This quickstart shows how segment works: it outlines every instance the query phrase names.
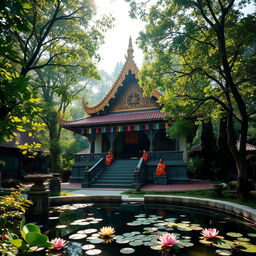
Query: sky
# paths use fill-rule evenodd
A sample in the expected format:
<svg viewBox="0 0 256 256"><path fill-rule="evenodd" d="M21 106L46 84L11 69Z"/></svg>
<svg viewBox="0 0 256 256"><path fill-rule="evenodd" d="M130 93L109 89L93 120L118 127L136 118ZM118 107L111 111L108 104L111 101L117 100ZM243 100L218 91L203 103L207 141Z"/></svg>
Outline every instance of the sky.
<svg viewBox="0 0 256 256"><path fill-rule="evenodd" d="M116 63L120 61L124 63L125 61L125 56L128 46L129 37L132 37L134 53L134 58L137 65L140 70L143 62L143 53L141 49L137 46L135 41L138 36L140 31L144 30L145 25L142 21L129 18L129 4L123 0L94 0L97 10L97 15L101 16L103 14L111 14L116 18L115 22L114 27L110 30L106 32L105 37L105 44L101 46L99 53L101 57L101 60L98 64L98 68L102 69L111 74L114 70ZM255 5L251 4L247 8L243 9L244 13L253 13L255 10Z"/></svg>
<svg viewBox="0 0 256 256"><path fill-rule="evenodd" d="M107 71L110 75L114 70L115 66L118 61L125 62L125 55L127 51L129 38L131 35L132 39L134 52L134 58L136 63L139 68L141 68L143 60L143 53L141 49L139 49L135 42L138 36L140 31L144 30L144 24L139 20L131 19L129 16L129 4L123 0L95 0L98 15L111 13L115 18L115 22L114 27L105 34L105 44L101 46L99 53L101 57L101 60L98 64L98 68Z"/></svg>

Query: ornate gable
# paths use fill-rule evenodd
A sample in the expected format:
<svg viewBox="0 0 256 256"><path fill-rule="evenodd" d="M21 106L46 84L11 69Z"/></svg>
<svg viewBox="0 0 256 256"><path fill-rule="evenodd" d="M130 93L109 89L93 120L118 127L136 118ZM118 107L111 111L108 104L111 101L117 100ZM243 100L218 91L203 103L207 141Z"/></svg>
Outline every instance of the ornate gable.
<svg viewBox="0 0 256 256"><path fill-rule="evenodd" d="M110 112L134 111L138 110L153 109L159 109L159 104L157 103L155 98L149 97L145 97L141 94L143 94L143 90L139 87L137 79L130 80L127 84L126 82L126 78L123 83L123 88L119 88L116 99L111 105L109 111ZM129 73L126 77L132 77L132 75L129 71Z"/></svg>
<svg viewBox="0 0 256 256"><path fill-rule="evenodd" d="M156 101L148 97L142 97L142 89L138 86L137 81L137 75L139 71L133 59L133 55L134 49L133 51L131 36L129 42L126 59L124 66L119 76L109 92L100 103L90 108L87 103L83 102L85 112L89 115L93 114L98 113L106 108L110 108L110 112L126 111L140 109L160 108ZM134 82L122 90L122 96L118 95L121 88L125 85L124 81L128 75L132 73L135 78ZM151 95L158 99L161 95L155 90ZM111 100L112 104L109 104Z"/></svg>

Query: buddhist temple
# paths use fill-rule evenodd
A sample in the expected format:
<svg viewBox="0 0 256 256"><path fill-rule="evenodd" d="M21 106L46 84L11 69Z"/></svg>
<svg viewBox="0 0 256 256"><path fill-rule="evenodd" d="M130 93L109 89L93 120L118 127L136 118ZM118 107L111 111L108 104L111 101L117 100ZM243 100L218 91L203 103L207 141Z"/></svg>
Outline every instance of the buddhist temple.
<svg viewBox="0 0 256 256"><path fill-rule="evenodd" d="M143 96L143 90L139 87L137 75L139 71L134 61L132 41L130 37L124 65L116 81L110 90L101 102L94 106L90 106L85 102L82 103L87 117L69 121L59 117L59 123L62 127L70 130L77 134L87 137L90 143L90 152L86 154L76 154L75 159L75 163L72 168L71 181L82 182L83 187L137 187L146 183L154 183L155 169L161 157L167 166L167 171L164 183L183 182L187 181L186 163L187 159L186 138L182 137L172 140L166 136L166 128L171 125L169 121L165 119L165 115L161 110L161 105L157 102L161 95L159 92L155 91L149 96ZM112 152L114 160L110 166L105 165L106 152ZM140 158L143 150L147 151L149 155L149 160L145 165Z"/></svg>

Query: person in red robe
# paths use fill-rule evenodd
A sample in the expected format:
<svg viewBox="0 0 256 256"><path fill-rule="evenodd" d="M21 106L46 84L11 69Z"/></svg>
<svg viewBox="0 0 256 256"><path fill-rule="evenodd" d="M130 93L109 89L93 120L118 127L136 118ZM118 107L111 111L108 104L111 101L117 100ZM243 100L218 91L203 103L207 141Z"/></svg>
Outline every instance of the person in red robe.
<svg viewBox="0 0 256 256"><path fill-rule="evenodd" d="M111 152L108 152L106 156L106 160L105 163L107 166L111 165L111 164L113 160L113 154L112 156Z"/></svg>
<svg viewBox="0 0 256 256"><path fill-rule="evenodd" d="M149 158L149 154L145 151L147 150L143 150L143 155L142 156L144 160L144 163L147 163Z"/></svg>
<svg viewBox="0 0 256 256"><path fill-rule="evenodd" d="M167 164L163 163L163 159L160 159L158 164L157 167L156 171L156 175L165 175L166 173L166 165Z"/></svg>

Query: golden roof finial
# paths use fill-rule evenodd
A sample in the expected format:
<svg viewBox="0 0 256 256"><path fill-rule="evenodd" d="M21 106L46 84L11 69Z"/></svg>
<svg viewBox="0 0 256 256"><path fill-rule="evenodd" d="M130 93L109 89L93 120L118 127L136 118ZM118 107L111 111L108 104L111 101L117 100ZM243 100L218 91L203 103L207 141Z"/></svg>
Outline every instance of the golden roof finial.
<svg viewBox="0 0 256 256"><path fill-rule="evenodd" d="M130 58L128 57L133 58L133 53L134 51L132 45L132 39L130 35L129 41L127 53L127 58Z"/></svg>

